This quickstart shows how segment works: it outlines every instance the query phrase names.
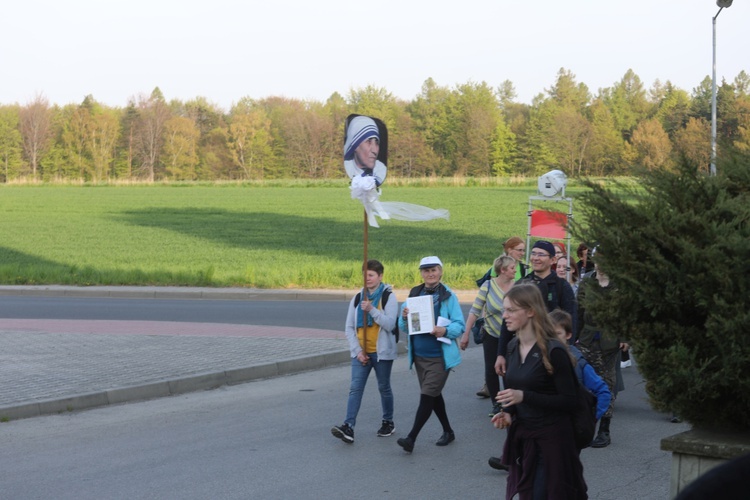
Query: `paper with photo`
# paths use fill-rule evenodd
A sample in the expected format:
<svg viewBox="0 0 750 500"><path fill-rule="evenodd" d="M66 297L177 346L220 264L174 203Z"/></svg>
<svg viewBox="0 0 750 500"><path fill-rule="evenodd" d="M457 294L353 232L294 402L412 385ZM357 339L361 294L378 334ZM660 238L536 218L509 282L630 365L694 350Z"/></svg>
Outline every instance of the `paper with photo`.
<svg viewBox="0 0 750 500"><path fill-rule="evenodd" d="M432 296L426 294L425 296L411 297L407 298L406 307L410 310L407 318L408 326L410 335L419 334L431 333L435 326L433 300Z"/></svg>

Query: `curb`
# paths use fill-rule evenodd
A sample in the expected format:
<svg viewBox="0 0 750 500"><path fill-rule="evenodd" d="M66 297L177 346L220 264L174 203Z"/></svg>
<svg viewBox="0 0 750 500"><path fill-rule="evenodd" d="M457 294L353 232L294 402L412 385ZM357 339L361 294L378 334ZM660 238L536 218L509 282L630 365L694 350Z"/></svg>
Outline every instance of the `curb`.
<svg viewBox="0 0 750 500"><path fill-rule="evenodd" d="M303 357L294 358L263 364L214 372L205 372L180 378L164 380L140 385L124 387L55 399L44 400L5 407L0 407L0 421L12 420L77 411L99 407L151 399L213 389L227 385L235 385L256 380L271 378L324 368L348 362L351 358L348 349Z"/></svg>

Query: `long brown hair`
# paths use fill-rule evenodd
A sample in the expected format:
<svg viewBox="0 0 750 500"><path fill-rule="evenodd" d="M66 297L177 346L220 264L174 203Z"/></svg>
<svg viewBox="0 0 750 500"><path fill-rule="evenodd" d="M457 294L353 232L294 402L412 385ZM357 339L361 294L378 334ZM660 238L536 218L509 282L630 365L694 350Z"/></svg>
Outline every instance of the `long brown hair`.
<svg viewBox="0 0 750 500"><path fill-rule="evenodd" d="M549 358L549 340L557 340L554 325L548 314L542 295L538 287L533 284L515 284L504 297L521 309L530 310L534 313L530 319L532 328L535 334L537 344L541 350L543 363L548 374L552 375L554 371Z"/></svg>

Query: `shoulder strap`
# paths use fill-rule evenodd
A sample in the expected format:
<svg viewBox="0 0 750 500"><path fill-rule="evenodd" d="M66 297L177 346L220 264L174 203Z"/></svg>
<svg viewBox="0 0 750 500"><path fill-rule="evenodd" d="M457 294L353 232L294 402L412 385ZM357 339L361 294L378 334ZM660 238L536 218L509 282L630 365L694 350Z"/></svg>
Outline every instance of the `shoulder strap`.
<svg viewBox="0 0 750 500"><path fill-rule="evenodd" d="M387 288L382 292L381 308L384 309L386 305L388 299L391 293L391 291Z"/></svg>
<svg viewBox="0 0 750 500"><path fill-rule="evenodd" d="M354 307L357 308L361 299L361 292L360 292L356 294L354 302Z"/></svg>
<svg viewBox="0 0 750 500"><path fill-rule="evenodd" d="M581 383L583 382L583 374L586 364L587 366L587 361L582 357L577 360L577 362L575 367L576 369L576 374L578 378Z"/></svg>
<svg viewBox="0 0 750 500"><path fill-rule="evenodd" d="M563 280L558 277L557 276L556 284L557 292L557 296L558 306L561 306L562 296L563 284Z"/></svg>
<svg viewBox="0 0 750 500"><path fill-rule="evenodd" d="M555 283L556 297L556 303L549 303L547 298L546 300L548 308L550 312L555 309L558 308L562 309L561 301L562 301L563 280L556 276L554 276ZM550 291L549 280L545 279L547 287L547 292L549 295Z"/></svg>

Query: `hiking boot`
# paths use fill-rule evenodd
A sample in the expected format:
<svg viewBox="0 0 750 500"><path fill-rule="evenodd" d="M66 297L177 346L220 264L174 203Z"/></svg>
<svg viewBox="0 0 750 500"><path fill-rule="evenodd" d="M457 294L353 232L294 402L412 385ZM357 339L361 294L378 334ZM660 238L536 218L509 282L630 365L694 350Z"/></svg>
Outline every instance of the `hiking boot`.
<svg viewBox="0 0 750 500"><path fill-rule="evenodd" d="M502 411L502 406L498 403L494 403L491 411L488 416L491 417L492 417Z"/></svg>
<svg viewBox="0 0 750 500"><path fill-rule="evenodd" d="M591 445L592 448L603 448L611 444L610 432L606 432L600 431L592 442Z"/></svg>
<svg viewBox="0 0 750 500"><path fill-rule="evenodd" d="M483 398L489 398L490 396L486 383L482 388L481 390L476 393L477 396Z"/></svg>
<svg viewBox="0 0 750 500"><path fill-rule="evenodd" d="M597 436L594 439L591 444L591 448L603 448L611 444L610 433L609 431L611 419L607 417L603 417L600 422Z"/></svg>
<svg viewBox="0 0 750 500"><path fill-rule="evenodd" d="M411 453L413 450L415 442L412 438L407 436L407 437L398 439L397 442L398 445L403 448L403 450L409 453Z"/></svg>
<svg viewBox="0 0 750 500"><path fill-rule="evenodd" d="M395 427L393 421L383 420L380 428L377 432L377 437L385 437L390 436L395 432Z"/></svg>
<svg viewBox="0 0 750 500"><path fill-rule="evenodd" d="M455 435L453 431L448 431L450 432L444 432L441 437L436 443L437 446L446 446L455 440Z"/></svg>
<svg viewBox="0 0 750 500"><path fill-rule="evenodd" d="M501 458L497 457L490 457L488 461L488 465L489 464L491 468L498 470L508 471L508 466L507 466L503 464Z"/></svg>
<svg viewBox="0 0 750 500"><path fill-rule="evenodd" d="M331 430L332 435L337 438L348 444L353 444L354 440L354 432L352 427L345 423L340 426L334 426Z"/></svg>

